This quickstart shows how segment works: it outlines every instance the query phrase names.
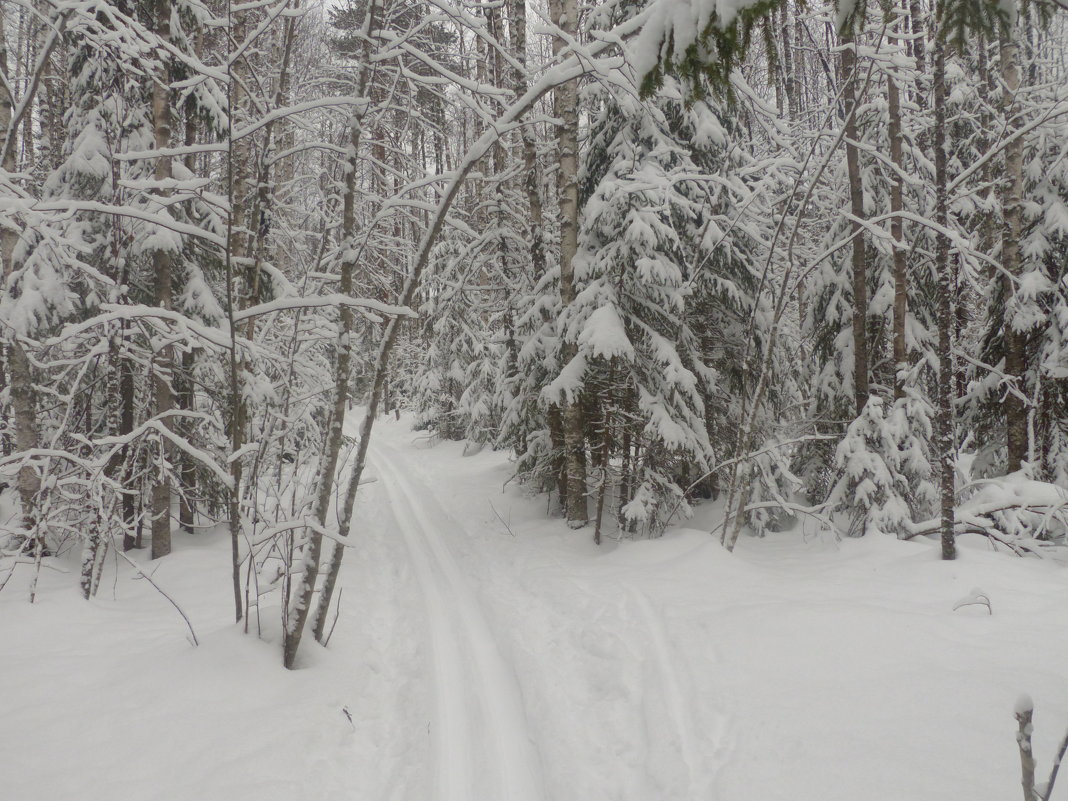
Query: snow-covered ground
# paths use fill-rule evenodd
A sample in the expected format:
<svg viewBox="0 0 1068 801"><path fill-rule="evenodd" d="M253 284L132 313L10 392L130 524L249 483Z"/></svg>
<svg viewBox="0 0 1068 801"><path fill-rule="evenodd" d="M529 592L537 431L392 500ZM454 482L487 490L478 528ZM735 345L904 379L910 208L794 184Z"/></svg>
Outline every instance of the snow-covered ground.
<svg viewBox="0 0 1068 801"><path fill-rule="evenodd" d="M328 650L307 642L300 671L284 671L274 634L245 636L231 624L226 538L176 536L175 553L155 567L154 578L188 612L201 643L192 648L183 621L147 583L110 567L98 599L82 602L73 575L45 570L36 605L27 605L21 573L0 594L0 798L4 801L243 801L350 799L357 801L945 801L1000 801L1020 795L1013 708L1022 691L1036 700L1035 743L1041 779L1068 721L1068 575L1055 563L990 553L985 543L963 540L960 560L942 564L936 544L874 537L845 541L799 532L742 540L732 556L700 529L677 530L660 539L593 546L588 532L572 532L545 514L545 502L510 484L506 454L463 455L460 443L430 444L400 422L384 421L376 430L370 474L378 479L363 489L343 576L340 616ZM993 615L982 606L952 607L976 586L991 598Z"/></svg>

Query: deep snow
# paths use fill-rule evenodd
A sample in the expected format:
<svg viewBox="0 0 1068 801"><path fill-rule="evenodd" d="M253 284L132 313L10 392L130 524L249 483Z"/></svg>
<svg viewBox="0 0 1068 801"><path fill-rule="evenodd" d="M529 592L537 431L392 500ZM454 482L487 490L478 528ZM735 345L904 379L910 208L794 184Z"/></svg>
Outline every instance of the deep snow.
<svg viewBox="0 0 1068 801"><path fill-rule="evenodd" d="M1041 780L1068 721L1068 586L1063 566L990 552L984 542L963 538L960 560L942 564L936 543L875 537L851 540L795 532L742 540L733 556L698 528L674 531L657 540L591 545L589 531L572 532L511 483L506 454L485 452L464 458L460 443L431 444L404 424L384 420L376 429L370 473L379 479L363 488L343 576L340 618L328 651L308 642L299 671L281 669L274 608L264 607L265 639L242 635L231 623L226 538L175 536L175 550L152 574L190 616L202 644L193 649L181 620L146 582L111 564L97 599L81 601L74 573L43 572L36 605L26 604L27 567L0 594L0 799L14 801L270 800L443 801L877 801L1003 801L1020 795L1013 706L1024 691L1035 700L1035 746ZM952 609L976 587L990 598L994 614L977 605Z"/></svg>

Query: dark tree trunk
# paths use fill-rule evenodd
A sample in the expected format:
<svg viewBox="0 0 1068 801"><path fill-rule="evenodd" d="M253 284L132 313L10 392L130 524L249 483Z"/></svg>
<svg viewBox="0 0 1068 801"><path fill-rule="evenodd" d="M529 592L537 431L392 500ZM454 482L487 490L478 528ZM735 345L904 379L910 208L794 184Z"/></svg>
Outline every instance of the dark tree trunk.
<svg viewBox="0 0 1068 801"><path fill-rule="evenodd" d="M908 290L907 281L907 249L904 241L903 205L903 156L900 91L896 79L891 75L887 78L890 160L895 171L891 176L890 199L891 214L897 215L892 218L890 231L893 242L894 307L893 312L893 353L895 373L894 386L895 399L904 398L904 382L908 367L908 358L905 334ZM899 39L892 34L890 38L891 45L896 45ZM889 23L895 28L901 24L900 18Z"/></svg>
<svg viewBox="0 0 1068 801"><path fill-rule="evenodd" d="M851 256L853 300L852 324L854 355L854 391L856 414L861 413L869 397L867 325L868 298L867 292L866 246L861 221L865 216L863 200L863 183L860 166L857 119L859 82L854 37L850 31L841 35L844 47L841 53L842 69L845 82L843 93L846 114L845 125L845 146L850 197L852 246Z"/></svg>
<svg viewBox="0 0 1068 801"><path fill-rule="evenodd" d="M955 322L952 277L949 262L949 239L939 231L936 236L936 272L938 283L938 370L937 431L935 447L940 473L941 542L943 560L955 560L955 422L953 404L954 373L953 369L952 336ZM934 124L932 134L932 145L934 150L936 203L935 222L944 229L948 222L947 193L947 161L945 143L946 128L945 39L940 22L933 46Z"/></svg>
<svg viewBox="0 0 1068 801"><path fill-rule="evenodd" d="M1007 472L1019 470L1029 454L1027 386L1025 382L1026 362L1026 334L1014 328L1011 319L1011 300L1016 290L1016 282L1021 270L1020 238L1022 229L1023 179L1023 137L1018 137L1005 146L1004 187L1002 201L1004 224L1002 235L1002 260L1007 288L1003 327L1005 346L1005 373L1013 385L1005 394L1004 412L1007 435ZM1011 32L1001 40L1001 68L1003 95L1004 128L1007 136L1011 136L1019 127L1016 99L1020 84L1017 47Z"/></svg>
<svg viewBox="0 0 1068 801"><path fill-rule="evenodd" d="M158 464L154 473L151 494L152 521L151 558L157 559L171 552L171 488L168 470L164 463L169 459L171 450L162 436L159 441ZM169 68L164 64L154 82L152 93L152 111L155 148L161 150L170 147L172 123ZM169 346L164 346L159 353L154 374L154 411L157 416L168 414L174 407L171 377L173 366L173 352ZM171 309L173 304L173 259L170 250L160 249L153 253L154 301L160 308ZM155 8L154 31L163 40L170 40L171 3L158 0ZM163 182L172 178L172 165L170 156L158 156L154 176L157 181ZM171 422L164 418L161 424L170 428Z"/></svg>

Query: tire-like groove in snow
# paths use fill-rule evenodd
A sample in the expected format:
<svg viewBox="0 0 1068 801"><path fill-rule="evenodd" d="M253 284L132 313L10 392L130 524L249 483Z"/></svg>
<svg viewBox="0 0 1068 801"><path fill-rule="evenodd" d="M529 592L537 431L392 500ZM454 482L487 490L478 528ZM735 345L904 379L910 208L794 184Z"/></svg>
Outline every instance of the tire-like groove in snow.
<svg viewBox="0 0 1068 801"><path fill-rule="evenodd" d="M515 674L501 654L486 619L447 546L442 528L452 522L427 487L420 493L383 447L372 445L373 457L393 514L401 530L423 592L429 620L434 671L435 720L432 727L433 791L439 801L532 801L541 801L542 793ZM492 796L487 793L486 774L495 774L497 783ZM476 750L482 757L476 770Z"/></svg>

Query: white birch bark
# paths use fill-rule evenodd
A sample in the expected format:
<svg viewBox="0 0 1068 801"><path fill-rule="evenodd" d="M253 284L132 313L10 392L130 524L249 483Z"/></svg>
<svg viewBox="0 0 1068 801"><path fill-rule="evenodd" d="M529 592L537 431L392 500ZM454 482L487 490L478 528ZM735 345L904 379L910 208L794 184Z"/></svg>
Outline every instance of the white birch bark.
<svg viewBox="0 0 1068 801"><path fill-rule="evenodd" d="M555 114L561 121L558 130L559 166L557 173L557 186L560 221L560 242L559 289L562 312L574 302L576 294L573 262L577 252L578 224L578 89L576 83L568 83L557 88L555 95ZM586 525L589 519L586 478L585 423L580 399L576 397L560 402L567 489L565 514L570 528L580 528ZM553 51L556 56L564 49L564 36L570 41L577 41L577 0L550 0L550 16L561 33L553 38ZM564 343L561 349L561 366L565 365L578 353L574 343Z"/></svg>
<svg viewBox="0 0 1068 801"><path fill-rule="evenodd" d="M335 377L330 417L324 450L319 466L315 515L320 528L325 526L336 483L336 473L343 444L343 429L352 370L352 353L355 317L352 308L343 306L340 311L339 333L336 348ZM342 250L339 290L344 295L352 295L356 253L351 244L356 232L356 202L358 169L367 105L362 103L354 109L350 121L341 232ZM286 668L292 669L312 605L316 581L319 576L323 537L320 531L309 531L301 556L302 573L287 615L283 659ZM312 624L314 636L322 643L330 601L343 558L343 545L333 542ZM367 88L370 66L372 34L376 23L377 4L371 1L366 8L362 28L363 48L356 85L356 96L362 98ZM342 516L342 535L347 535L352 506L347 506L348 512Z"/></svg>

